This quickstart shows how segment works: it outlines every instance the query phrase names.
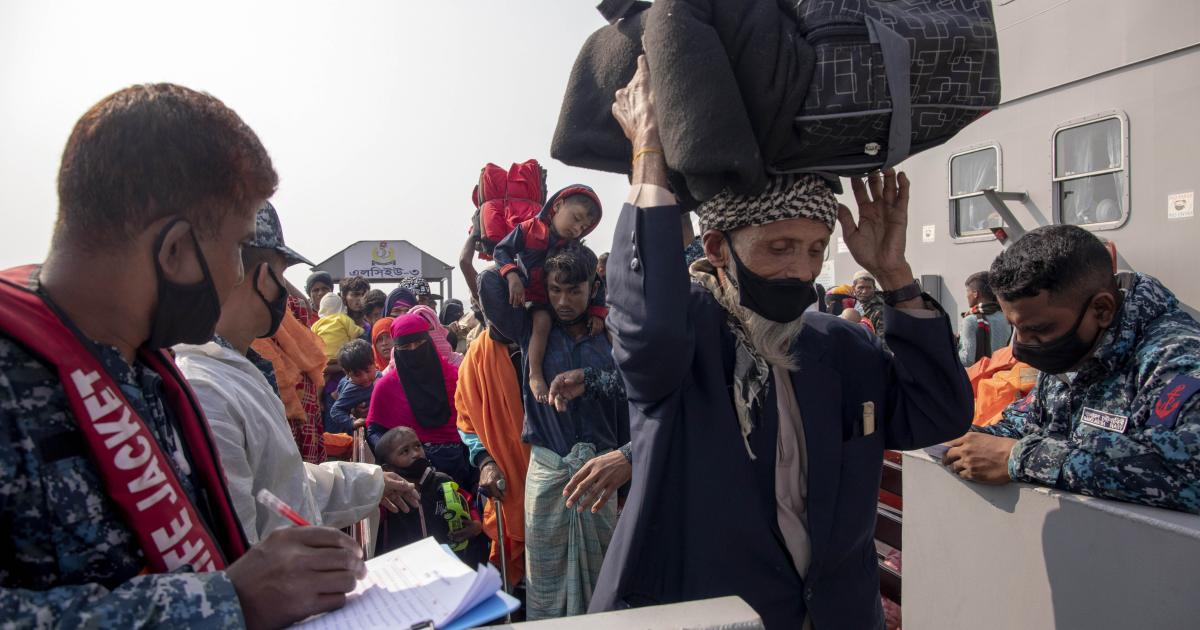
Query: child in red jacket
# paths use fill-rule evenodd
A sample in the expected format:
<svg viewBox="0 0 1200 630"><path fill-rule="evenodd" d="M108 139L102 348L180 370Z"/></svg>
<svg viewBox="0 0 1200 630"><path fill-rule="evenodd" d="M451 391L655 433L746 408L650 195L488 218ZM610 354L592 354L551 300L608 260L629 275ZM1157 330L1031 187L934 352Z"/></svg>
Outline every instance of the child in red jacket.
<svg viewBox="0 0 1200 630"><path fill-rule="evenodd" d="M542 367L552 319L546 291L543 265L549 253L573 241L578 242L595 228L602 216L601 202L592 188L576 183L550 196L537 216L521 223L496 246L493 255L501 274L508 280L511 305L522 308L527 301L533 303L532 332L529 344L529 386L538 402L548 402L549 388L543 376ZM601 333L607 312L602 291L598 292L588 312L592 334Z"/></svg>

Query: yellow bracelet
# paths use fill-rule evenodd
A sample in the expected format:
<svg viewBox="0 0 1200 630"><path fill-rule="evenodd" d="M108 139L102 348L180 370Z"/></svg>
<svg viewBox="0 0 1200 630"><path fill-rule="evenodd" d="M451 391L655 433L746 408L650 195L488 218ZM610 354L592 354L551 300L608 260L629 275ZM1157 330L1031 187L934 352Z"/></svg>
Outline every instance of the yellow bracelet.
<svg viewBox="0 0 1200 630"><path fill-rule="evenodd" d="M636 162L644 155L650 153L657 153L663 156L663 151L658 148L643 148L635 153L631 164L636 166Z"/></svg>

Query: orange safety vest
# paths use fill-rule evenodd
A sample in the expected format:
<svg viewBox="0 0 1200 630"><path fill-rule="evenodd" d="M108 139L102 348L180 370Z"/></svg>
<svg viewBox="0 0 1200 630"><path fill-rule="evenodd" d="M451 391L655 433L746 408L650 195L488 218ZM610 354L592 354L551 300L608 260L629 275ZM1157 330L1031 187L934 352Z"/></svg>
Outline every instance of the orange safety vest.
<svg viewBox="0 0 1200 630"><path fill-rule="evenodd" d="M1002 417L1003 411L1011 404L1027 395L1036 383L1039 372L1030 365L1016 360L1012 353L1011 347L1004 347L994 352L991 357L984 357L966 370L975 396L975 411L973 422L974 426L986 426L998 422Z"/></svg>

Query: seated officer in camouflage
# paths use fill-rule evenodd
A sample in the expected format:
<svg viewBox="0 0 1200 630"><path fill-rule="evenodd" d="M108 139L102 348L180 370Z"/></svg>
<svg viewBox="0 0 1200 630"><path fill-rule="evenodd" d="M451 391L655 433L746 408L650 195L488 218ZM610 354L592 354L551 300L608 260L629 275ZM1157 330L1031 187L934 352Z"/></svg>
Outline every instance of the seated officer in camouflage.
<svg viewBox="0 0 1200 630"><path fill-rule="evenodd" d="M284 529L249 550L232 508L208 427L188 388L161 348L211 338L224 299L243 278L240 249L255 233L255 212L274 191L278 179L262 143L234 112L213 97L171 84L133 86L104 98L80 119L67 141L58 178L59 210L49 255L43 264L0 272L0 549L0 621L19 627L279 627L341 605L365 568L354 541L334 529L311 527Z"/></svg>
<svg viewBox="0 0 1200 630"><path fill-rule="evenodd" d="M1001 254L991 266L990 281L1004 314L1014 329L1014 356L1043 372L1029 395L1008 408L999 423L979 428L954 442L943 460L964 478L999 485L1012 480L1036 483L1079 493L1200 514L1200 389L1200 326L1157 279L1141 274L1113 275L1111 255L1097 237L1077 226L1057 225L1035 229Z"/></svg>

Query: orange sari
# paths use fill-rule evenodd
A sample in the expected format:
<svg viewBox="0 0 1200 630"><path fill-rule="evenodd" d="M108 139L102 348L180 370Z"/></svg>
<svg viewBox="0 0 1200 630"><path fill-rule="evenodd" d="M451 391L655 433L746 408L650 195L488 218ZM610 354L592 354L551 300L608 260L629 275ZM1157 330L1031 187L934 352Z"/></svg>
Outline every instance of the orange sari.
<svg viewBox="0 0 1200 630"><path fill-rule="evenodd" d="M323 433L319 408L311 417L301 399L304 377L308 378L314 386L313 394L318 396L325 383L323 373L326 363L323 341L303 324L289 311L285 315L277 332L273 337L255 340L251 346L253 350L272 363L286 415L299 442L302 438L320 442ZM306 449L304 445L298 444L304 456ZM318 460L324 461L323 453ZM319 450L324 451L323 444Z"/></svg>
<svg viewBox="0 0 1200 630"><path fill-rule="evenodd" d="M459 378L455 398L458 415L457 426L463 432L477 434L487 451L500 467L506 482L505 496L502 506L507 544L508 575L510 583L517 584L524 575L524 485L530 457L530 446L521 440L524 417L520 383L510 360L507 346L495 341L485 332L472 342L459 367ZM485 507L483 526L492 541L498 541L496 518L491 500ZM493 564L500 566L498 542L493 544L490 559Z"/></svg>

